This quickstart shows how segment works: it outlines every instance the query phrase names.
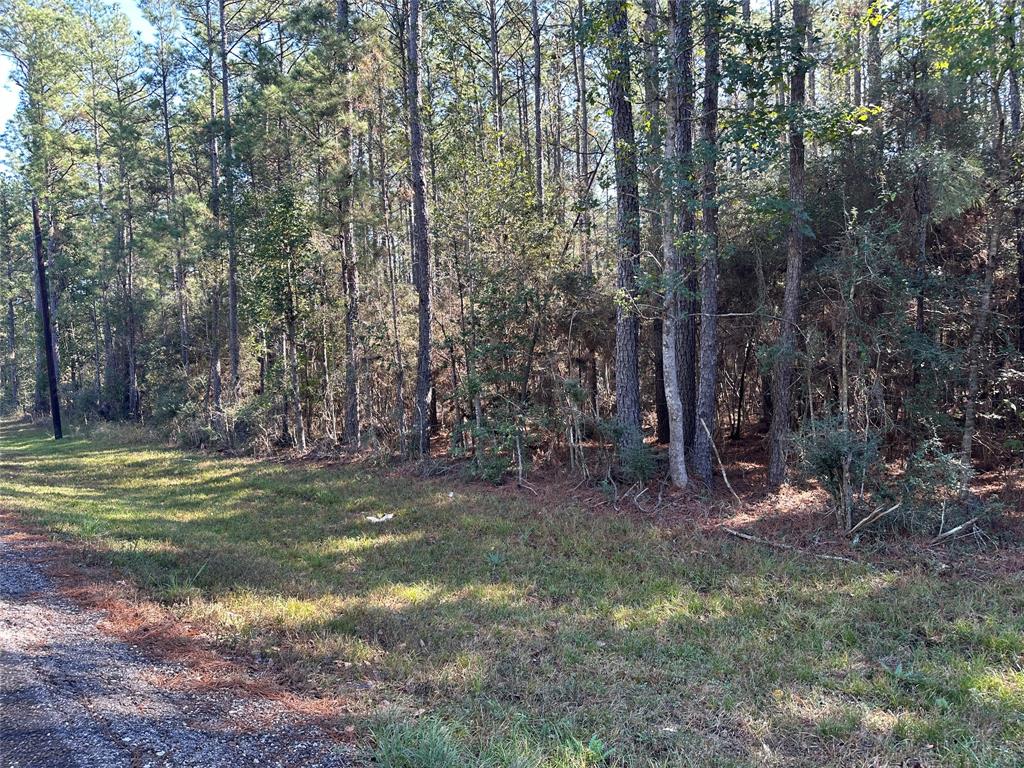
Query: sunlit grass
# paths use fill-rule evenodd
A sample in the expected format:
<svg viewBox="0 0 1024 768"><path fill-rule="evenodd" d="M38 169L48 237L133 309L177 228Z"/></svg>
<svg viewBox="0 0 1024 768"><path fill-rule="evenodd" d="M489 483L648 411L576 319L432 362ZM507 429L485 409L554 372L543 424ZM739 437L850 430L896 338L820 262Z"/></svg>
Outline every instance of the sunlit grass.
<svg viewBox="0 0 1024 768"><path fill-rule="evenodd" d="M113 431L56 443L26 425L4 424L0 436L0 494L4 508L89 545L181 615L204 622L226 646L272 659L293 683L347 699L358 714L366 742L382 766L623 766L884 765L919 757L925 765L1021 766L1024 760L1024 594L1020 575L941 575L922 566L882 569L792 556L724 538L661 530L641 521L564 506L549 508L484 489L380 475L358 467L328 469L214 457L155 446L136 433Z"/></svg>

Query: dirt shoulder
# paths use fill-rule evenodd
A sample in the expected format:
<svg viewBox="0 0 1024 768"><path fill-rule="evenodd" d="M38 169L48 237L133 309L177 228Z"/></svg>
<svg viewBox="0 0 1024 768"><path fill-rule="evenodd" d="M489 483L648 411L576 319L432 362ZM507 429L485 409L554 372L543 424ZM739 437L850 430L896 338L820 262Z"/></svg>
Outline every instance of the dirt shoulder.
<svg viewBox="0 0 1024 768"><path fill-rule="evenodd" d="M158 606L134 599L127 584L106 582L111 575L79 564L81 552L27 531L9 516L0 516L0 764L3 768L83 766L293 766L307 768L339 768L353 765L353 752L339 702L307 699L288 693L265 675L216 654L193 627L173 621Z"/></svg>

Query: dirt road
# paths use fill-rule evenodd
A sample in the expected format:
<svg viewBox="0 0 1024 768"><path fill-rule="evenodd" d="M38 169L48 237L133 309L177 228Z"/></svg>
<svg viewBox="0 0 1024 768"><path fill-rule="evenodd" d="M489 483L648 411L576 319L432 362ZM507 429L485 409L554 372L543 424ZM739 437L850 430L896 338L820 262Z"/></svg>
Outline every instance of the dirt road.
<svg viewBox="0 0 1024 768"><path fill-rule="evenodd" d="M318 728L270 698L245 695L244 691L166 686L164 680L188 678L189 669L180 664L149 659L134 646L104 633L99 626L105 614L84 608L58 594L53 582L18 544L11 531L0 527L0 768L117 768L282 766L300 768L340 768L352 764L344 749Z"/></svg>

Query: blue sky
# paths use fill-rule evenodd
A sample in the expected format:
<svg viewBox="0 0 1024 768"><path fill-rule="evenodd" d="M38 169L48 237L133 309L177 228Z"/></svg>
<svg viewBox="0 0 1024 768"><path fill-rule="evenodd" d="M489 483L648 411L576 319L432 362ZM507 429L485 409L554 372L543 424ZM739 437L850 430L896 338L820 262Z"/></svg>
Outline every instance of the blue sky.
<svg viewBox="0 0 1024 768"><path fill-rule="evenodd" d="M18 90L10 80L11 64L6 58L0 56L0 131L2 131L15 111L18 103ZM135 0L113 0L128 16L134 29L140 32L145 40L151 37L151 27L142 16Z"/></svg>

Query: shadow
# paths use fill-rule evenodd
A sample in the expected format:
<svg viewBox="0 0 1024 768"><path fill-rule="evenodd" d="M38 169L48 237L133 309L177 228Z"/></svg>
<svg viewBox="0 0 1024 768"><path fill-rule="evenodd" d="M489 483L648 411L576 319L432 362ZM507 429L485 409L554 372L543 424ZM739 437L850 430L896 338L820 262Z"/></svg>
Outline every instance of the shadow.
<svg viewBox="0 0 1024 768"><path fill-rule="evenodd" d="M0 428L1 467L0 495L17 513L91 543L99 553L162 598L198 604L229 641L268 657L291 679L340 692L373 708L385 700L438 709L459 722L472 722L498 739L522 739L541 748L554 727L585 740L593 733L615 746L621 759L679 764L697 744L740 762L757 762L761 744L794 765L855 765L863 754L883 752L894 762L915 757L926 743L951 763L996 749L1024 757L1013 730L1019 723L1024 600L1019 574L1001 573L977 580L967 571L896 563L879 567L824 560L698 530L684 535L636 519L563 506L548 508L483 490L369 473L354 465L327 469L190 455L168 449L73 442L56 452L22 432L10 443L6 426Z"/></svg>

